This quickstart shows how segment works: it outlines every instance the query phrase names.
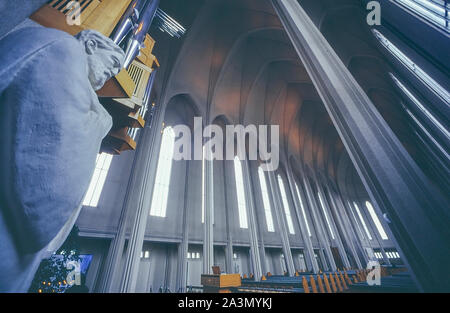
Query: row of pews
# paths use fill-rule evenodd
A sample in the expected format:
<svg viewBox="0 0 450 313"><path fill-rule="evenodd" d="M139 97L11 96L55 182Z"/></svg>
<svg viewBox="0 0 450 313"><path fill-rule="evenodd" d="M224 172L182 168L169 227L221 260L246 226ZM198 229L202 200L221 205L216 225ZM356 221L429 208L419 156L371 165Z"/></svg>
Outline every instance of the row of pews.
<svg viewBox="0 0 450 313"><path fill-rule="evenodd" d="M260 281L256 281L249 279L242 279L242 287L236 288L236 292L242 292L246 293L251 292L266 292L311 293L335 293L347 291L352 283L362 281L363 277L362 271L355 271L339 270L335 272L322 272L318 274L314 274L309 272L303 272L297 271L294 276L276 275L271 275L270 272L263 276Z"/></svg>
<svg viewBox="0 0 450 313"><path fill-rule="evenodd" d="M365 269L358 270L348 269L344 269L333 272L321 272L317 274L306 272L297 271L294 276L278 275L272 275L270 272L263 276L260 281L255 281L252 274L243 276L241 286L235 288L230 292L251 293L333 293L356 292L417 292L416 287L410 275L405 270L405 268L398 268L386 266L380 268L381 286L369 286L366 280L370 271Z"/></svg>
<svg viewBox="0 0 450 313"><path fill-rule="evenodd" d="M415 293L420 292L413 280L410 273L406 272L398 272L388 276L381 276L381 281L380 285L374 285L370 286L365 282L360 282L352 285L351 291L355 293Z"/></svg>

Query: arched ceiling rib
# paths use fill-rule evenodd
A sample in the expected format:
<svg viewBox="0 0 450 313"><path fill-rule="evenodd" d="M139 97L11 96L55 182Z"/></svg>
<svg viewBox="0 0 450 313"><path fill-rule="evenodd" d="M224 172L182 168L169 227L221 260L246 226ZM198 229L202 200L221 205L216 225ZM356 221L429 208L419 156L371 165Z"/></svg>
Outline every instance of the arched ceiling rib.
<svg viewBox="0 0 450 313"><path fill-rule="evenodd" d="M306 163L310 168L320 169L334 181L339 179L343 164L341 160L349 157L305 69L292 46L271 6L270 1L238 0L207 0L190 30L174 65L168 84L167 99L178 94L187 94L198 107L199 114L211 121L218 116L224 116L230 123L255 124L278 124L280 128L281 160L292 158ZM373 102L402 141L406 142L406 132L398 95L393 89L387 73L391 68L377 50L365 21L364 11L359 0L301 0L300 2ZM352 171L346 164L346 171Z"/></svg>

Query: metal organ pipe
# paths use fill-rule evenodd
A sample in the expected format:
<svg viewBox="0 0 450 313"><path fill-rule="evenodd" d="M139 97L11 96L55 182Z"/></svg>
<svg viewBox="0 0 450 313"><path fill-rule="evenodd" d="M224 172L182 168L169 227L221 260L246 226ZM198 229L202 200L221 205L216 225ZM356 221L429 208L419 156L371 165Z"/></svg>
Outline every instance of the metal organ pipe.
<svg viewBox="0 0 450 313"><path fill-rule="evenodd" d="M138 24L138 21L140 13L147 0L133 0L120 20L113 33L111 38L116 44L120 45L124 38L127 37L131 30L136 28Z"/></svg>
<svg viewBox="0 0 450 313"><path fill-rule="evenodd" d="M134 30L132 35L128 41L126 49L126 55L124 64L123 68L128 68L131 63L136 57L139 53L146 35L151 25L159 5L159 0L148 0L142 10L143 11L139 11L139 16L137 22L137 26Z"/></svg>

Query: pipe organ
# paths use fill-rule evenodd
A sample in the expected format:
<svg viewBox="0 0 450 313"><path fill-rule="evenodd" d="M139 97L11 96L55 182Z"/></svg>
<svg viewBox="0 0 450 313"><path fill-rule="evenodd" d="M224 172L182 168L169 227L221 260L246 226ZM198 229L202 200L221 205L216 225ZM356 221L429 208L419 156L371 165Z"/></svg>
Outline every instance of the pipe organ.
<svg viewBox="0 0 450 313"><path fill-rule="evenodd" d="M159 66L158 60L152 53L155 43L154 39L147 34L140 34L139 38L143 38L143 44L137 46L138 51L132 51L128 53L127 41L123 39L121 45L130 57L130 64L115 77L109 80L102 89L97 91L100 101L113 118L113 127L102 143L101 152L113 154L119 154L123 151L136 149L135 137L138 129L143 128L145 124L144 117L150 105L150 94L153 84L155 71ZM74 35L85 29L92 29L98 31L104 35L110 37L114 35L127 14L144 1L134 0L78 0L74 1L64 0L50 0L47 4L34 13L30 18L44 26L58 29ZM129 42L133 41L136 47L136 35L141 31L146 33L151 24L151 20L136 24ZM150 0L144 4L146 9L147 4L155 0ZM150 18L154 17L150 14L146 14Z"/></svg>

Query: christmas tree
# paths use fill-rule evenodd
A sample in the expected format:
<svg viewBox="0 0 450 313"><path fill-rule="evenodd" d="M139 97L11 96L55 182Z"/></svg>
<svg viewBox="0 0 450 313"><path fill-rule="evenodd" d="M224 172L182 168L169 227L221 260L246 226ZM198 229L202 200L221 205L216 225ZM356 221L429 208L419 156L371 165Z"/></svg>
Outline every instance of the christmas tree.
<svg viewBox="0 0 450 313"><path fill-rule="evenodd" d="M67 264L71 261L80 262L81 260L79 253L79 243L78 230L77 226L74 226L66 240L60 248L49 258L42 261L36 273L30 288L29 293L63 293L70 286L67 280L67 276L73 271L72 267L67 268Z"/></svg>

